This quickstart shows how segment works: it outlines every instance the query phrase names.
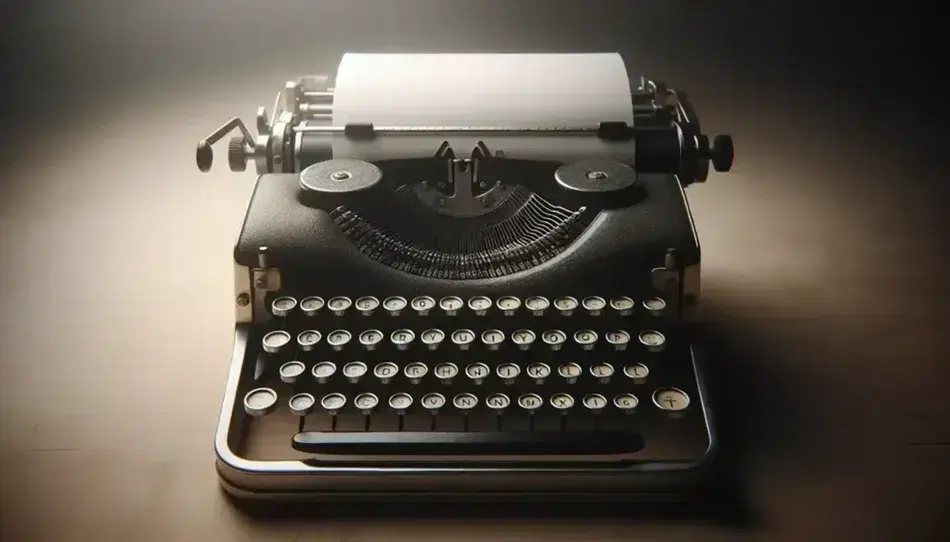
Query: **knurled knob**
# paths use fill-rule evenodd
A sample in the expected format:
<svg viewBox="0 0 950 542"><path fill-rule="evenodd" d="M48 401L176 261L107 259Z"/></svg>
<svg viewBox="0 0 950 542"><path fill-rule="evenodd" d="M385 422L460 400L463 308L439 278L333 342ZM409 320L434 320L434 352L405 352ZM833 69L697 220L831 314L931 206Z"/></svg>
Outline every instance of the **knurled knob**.
<svg viewBox="0 0 950 542"><path fill-rule="evenodd" d="M717 135L714 139L712 147L710 151L710 156L714 169L718 172L729 172L732 166L734 157L734 150L732 136L724 135Z"/></svg>
<svg viewBox="0 0 950 542"><path fill-rule="evenodd" d="M247 155L245 147L245 141L243 137L235 137L230 140L228 148L228 157L230 169L235 172L243 172L246 168Z"/></svg>

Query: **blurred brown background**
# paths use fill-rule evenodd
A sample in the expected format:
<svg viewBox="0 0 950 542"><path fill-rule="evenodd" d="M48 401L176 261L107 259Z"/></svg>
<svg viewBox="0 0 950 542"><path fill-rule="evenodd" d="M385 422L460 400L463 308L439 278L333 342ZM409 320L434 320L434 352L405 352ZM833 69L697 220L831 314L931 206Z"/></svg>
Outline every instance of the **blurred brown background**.
<svg viewBox="0 0 950 542"><path fill-rule="evenodd" d="M681 1L390 1L348 0L250 2L169 0L158 2L90 0L80 3L37 2L4 8L4 139L0 157L0 540L413 540L945 540L950 477L950 396L944 392L948 375L946 212L942 212L945 154L927 113L926 54L936 54L939 34L924 32L911 9L859 14L833 3L765 6ZM332 69L343 51L622 51L631 70L688 90L708 131L733 133L738 150L735 171L688 190L704 250L703 328L712 359L724 448L738 482L722 500L740 518L661 519L633 508L615 519L466 518L463 510L421 512L436 519L379 516L260 522L232 508L218 492L211 442L231 346L231 250L254 176L230 174L220 163L212 174L199 175L192 160L196 141L236 113L250 120L257 105L269 105L285 78Z"/></svg>

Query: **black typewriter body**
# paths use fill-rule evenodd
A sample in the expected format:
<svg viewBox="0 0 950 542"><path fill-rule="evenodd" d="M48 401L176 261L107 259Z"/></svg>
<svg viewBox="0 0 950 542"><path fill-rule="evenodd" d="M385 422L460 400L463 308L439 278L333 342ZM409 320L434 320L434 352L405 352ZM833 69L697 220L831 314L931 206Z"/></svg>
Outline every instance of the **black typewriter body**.
<svg viewBox="0 0 950 542"><path fill-rule="evenodd" d="M266 155L234 250L236 321L234 347L214 444L222 486L235 497L251 499L532 499L663 500L687 497L702 485L714 455L716 440L700 352L683 325L699 300L700 247L684 189L683 142L691 139L678 124L670 141L678 145L673 165L634 169L605 160L580 165L550 164L545 168L497 159L483 147L461 161L440 149L433 160L474 168L470 176L431 177L432 170L301 155L302 145L281 137L285 145L258 145ZM484 210L459 218L430 205L470 181L464 192L480 196ZM374 127L347 127L343 136L365 137ZM247 156L255 147L240 142L231 146ZM700 135L700 153L712 154L707 141ZM288 172L274 163L295 164Z"/></svg>

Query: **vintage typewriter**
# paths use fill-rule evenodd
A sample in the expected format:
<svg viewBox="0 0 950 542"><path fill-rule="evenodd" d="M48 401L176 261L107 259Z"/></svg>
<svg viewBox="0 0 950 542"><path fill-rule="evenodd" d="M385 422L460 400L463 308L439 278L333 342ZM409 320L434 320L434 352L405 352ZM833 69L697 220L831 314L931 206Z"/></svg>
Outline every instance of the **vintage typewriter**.
<svg viewBox="0 0 950 542"><path fill-rule="evenodd" d="M243 171L252 160L259 174L234 251L236 324L233 351L215 443L219 476L227 492L240 498L288 499L665 498L686 495L702 481L716 444L699 355L682 325L697 304L700 285L700 247L683 188L706 179L710 163L717 172L730 170L734 152L729 136L705 137L685 94L645 79L630 83L628 119L604 118L590 125L476 126L384 125L371 120L334 124L335 88L332 77L313 76L286 83L271 113L258 109L256 137L236 117L199 143L196 156L200 171L211 169L213 144L237 129L226 153L231 170ZM631 160L593 153L584 160L524 160L490 144L499 137L572 137L632 149ZM336 142L368 145L413 136L441 142L421 155L365 160L334 152ZM450 142L460 134L479 139L473 147L459 149Z"/></svg>

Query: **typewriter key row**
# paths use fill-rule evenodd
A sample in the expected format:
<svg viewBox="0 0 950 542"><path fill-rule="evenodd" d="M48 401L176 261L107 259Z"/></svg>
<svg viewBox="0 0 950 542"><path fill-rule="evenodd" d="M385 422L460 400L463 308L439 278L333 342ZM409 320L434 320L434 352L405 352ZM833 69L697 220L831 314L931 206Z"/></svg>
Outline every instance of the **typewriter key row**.
<svg viewBox="0 0 950 542"><path fill-rule="evenodd" d="M444 315L453 316L466 309L477 315L485 315L494 310L509 317L523 309L536 316L544 315L552 306L560 315L571 316L579 307L594 317L608 309L619 315L626 316L634 311L636 303L632 298L624 296L613 298L608 301L604 297L594 296L583 297L580 301L570 296L557 297L552 300L541 296L528 297L523 301L515 296L502 296L494 300L484 296L471 297L467 302L458 296L443 297L438 302L430 296L417 296L410 301L400 296L388 297L382 300L372 296L359 297L355 301L348 297L342 296L333 297L326 301L318 296L306 297L298 303L296 298L282 295L271 302L271 313L277 317L287 317L298 307L304 315L313 316L325 308L335 315L342 316L352 309L365 316L370 316L380 309L393 316L399 316L408 306L417 314L424 316L437 307ZM667 305L662 298L651 298L642 302L641 306L650 314L655 316L661 314Z"/></svg>
<svg viewBox="0 0 950 542"><path fill-rule="evenodd" d="M527 329L516 330L508 336L501 330L491 329L478 333L469 329L458 329L447 334L444 330L432 328L422 331L419 336L411 329L398 329L389 334L388 342L398 350L408 350L417 340L429 350L435 351L444 343L447 337L453 346L463 351L469 350L477 341L490 351L499 350L508 340L520 350L529 351L539 338L534 331ZM293 341L292 335L283 329L267 333L262 340L262 347L265 352L278 355ZM637 341L650 352L660 352L665 348L666 338L660 331L644 330L637 334ZM382 346L388 337L382 330L370 329L360 332L356 339L364 350L373 351ZM573 343L587 351L594 350L601 338L595 330L583 329L572 334ZM353 341L354 336L349 330L339 329L327 333L326 342L334 351L341 351ZM541 333L540 341L551 351L559 351L568 340L568 334L560 330L548 330ZM304 330L297 334L296 345L302 352L312 351L324 337L318 330ZM631 340L631 334L624 330L614 330L604 334L604 341L617 351L625 351Z"/></svg>
<svg viewBox="0 0 950 542"><path fill-rule="evenodd" d="M546 400L536 393L525 393L513 400L505 393L491 393L484 398L484 407L499 415L514 407L532 415L546 407L565 415L578 406L593 414L599 414L611 407L622 413L631 414L637 411L640 402L636 395L629 393L619 393L610 400L602 394L594 393L584 395L578 402L572 394L561 392L552 395ZM310 393L300 393L293 395L288 402L291 413L300 416L310 415L318 406L327 414L336 415L348 406L349 400L345 394L335 392L324 395L319 401ZM461 393L453 396L450 402L442 393L430 392L420 398L418 406L435 416L450 406L461 414L469 414L481 407L482 401L473 393ZM652 394L652 402L655 407L675 417L686 411L690 404L690 397L684 392L676 388L659 388ZM278 393L270 388L263 387L249 391L243 400L246 413L252 416L264 416L274 411L278 404ZM414 396L405 392L398 392L389 396L386 402L389 410L403 416L417 404ZM382 402L376 394L363 392L355 396L352 402L354 408L365 416L373 415Z"/></svg>
<svg viewBox="0 0 950 542"><path fill-rule="evenodd" d="M427 364L420 362L409 362L402 369L393 361L385 361L375 365L371 373L380 383L387 384L400 375L413 384L419 384L431 373ZM279 369L280 380L289 384L297 383L307 370L303 362L294 360L283 364ZM370 373L369 367L363 361L352 361L343 365L339 372L349 382L355 384ZM486 363L476 362L464 367L464 376L476 385L480 385L493 374L491 368ZM312 366L311 375L319 384L327 384L338 372L337 365L330 361L320 361ZM498 365L493 373L507 385L514 385L523 372L517 363L506 362ZM445 362L435 366L431 372L442 384L450 384L462 372L455 363ZM541 385L554 373L547 363L529 363L523 373L536 384ZM586 373L578 363L570 362L559 365L555 373L568 384L576 383ZM615 373L614 366L606 362L600 362L589 366L587 373L599 383L608 384ZM649 368L640 362L624 366L623 376L637 384L643 384L649 375Z"/></svg>

